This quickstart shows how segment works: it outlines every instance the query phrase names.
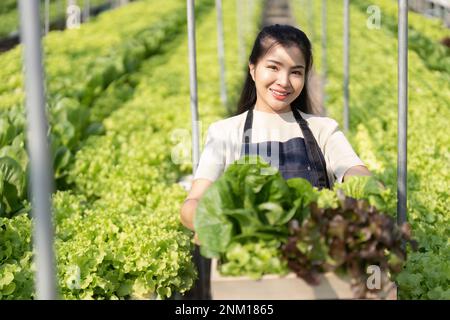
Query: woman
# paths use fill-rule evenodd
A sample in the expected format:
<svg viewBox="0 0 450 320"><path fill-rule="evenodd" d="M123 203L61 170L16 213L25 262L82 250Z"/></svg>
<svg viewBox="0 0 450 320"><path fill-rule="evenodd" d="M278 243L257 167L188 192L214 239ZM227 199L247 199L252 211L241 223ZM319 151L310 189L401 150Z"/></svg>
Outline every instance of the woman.
<svg viewBox="0 0 450 320"><path fill-rule="evenodd" d="M256 38L249 60L249 69L239 103L237 115L214 123L208 129L207 140L189 193L181 209L181 221L187 228L194 230L193 222L198 201L206 190L224 171L228 165L248 154L253 155L258 154L267 160L272 166L276 166L285 179L296 177L305 178L318 188L331 188L334 181L342 182L348 177L354 175L370 175L370 172L356 154L343 134L338 128L337 122L330 118L313 115L311 101L307 83L313 62L311 45L306 35L295 27L277 24L263 28Z"/></svg>

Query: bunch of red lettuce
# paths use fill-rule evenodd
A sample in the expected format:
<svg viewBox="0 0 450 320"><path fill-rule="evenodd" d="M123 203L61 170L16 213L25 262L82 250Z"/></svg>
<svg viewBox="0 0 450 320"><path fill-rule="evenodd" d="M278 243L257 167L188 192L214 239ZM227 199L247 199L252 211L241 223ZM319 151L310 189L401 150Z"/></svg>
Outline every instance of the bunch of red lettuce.
<svg viewBox="0 0 450 320"><path fill-rule="evenodd" d="M355 297L362 298L369 292L366 285L367 271L368 266L378 266L382 272L397 273L401 271L406 258L405 245L409 242L415 249L416 243L411 238L411 233L408 225L404 224L399 228L393 218L380 212L365 200L357 200L347 196L339 189L337 195L337 206L320 209L316 201L310 204L310 216L301 222L294 219L289 222L289 228L290 236L282 247L283 257L287 262L289 268L311 285L317 285L320 281L320 275L325 272L347 273L353 280L352 287Z"/></svg>

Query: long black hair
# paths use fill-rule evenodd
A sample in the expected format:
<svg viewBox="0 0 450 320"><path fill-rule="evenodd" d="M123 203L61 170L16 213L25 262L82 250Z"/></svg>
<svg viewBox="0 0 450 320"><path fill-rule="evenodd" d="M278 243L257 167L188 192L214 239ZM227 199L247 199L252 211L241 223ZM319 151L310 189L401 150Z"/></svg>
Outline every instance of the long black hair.
<svg viewBox="0 0 450 320"><path fill-rule="evenodd" d="M297 28L289 25L274 24L263 28L259 33L254 43L252 51L249 58L249 63L256 65L261 58L274 46L279 44L284 47L297 46L301 51L305 59L305 81L303 89L300 95L291 103L291 107L294 107L303 112L308 113L313 113L313 108L310 96L308 92L308 76L313 63L311 44L305 33ZM237 114L240 114L248 110L255 105L257 96L255 84L248 69L247 74L237 107Z"/></svg>

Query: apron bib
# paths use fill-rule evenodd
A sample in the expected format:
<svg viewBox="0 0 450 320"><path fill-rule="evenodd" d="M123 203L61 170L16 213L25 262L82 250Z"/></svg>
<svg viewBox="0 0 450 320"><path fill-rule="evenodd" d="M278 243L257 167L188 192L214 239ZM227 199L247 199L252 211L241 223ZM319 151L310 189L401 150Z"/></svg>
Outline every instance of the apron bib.
<svg viewBox="0 0 450 320"><path fill-rule="evenodd" d="M253 121L253 108L250 108L247 113L242 140L242 145L240 155L241 158L246 155L259 155L272 165L275 159L277 160L275 165L279 170L284 179L297 178L303 178L307 180L314 186L320 189L325 188L330 188L329 180L327 175L325 159L306 121L301 116L299 112L296 108L292 108L293 115L300 127L304 138L296 137L285 142L271 141L256 143L251 143L251 132ZM278 157L273 158L272 153L278 153Z"/></svg>

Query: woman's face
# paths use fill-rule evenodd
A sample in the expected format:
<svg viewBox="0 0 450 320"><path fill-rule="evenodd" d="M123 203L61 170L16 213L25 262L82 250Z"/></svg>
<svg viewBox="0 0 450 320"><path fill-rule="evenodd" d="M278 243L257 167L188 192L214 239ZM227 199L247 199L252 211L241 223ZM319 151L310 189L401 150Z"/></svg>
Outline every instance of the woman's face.
<svg viewBox="0 0 450 320"><path fill-rule="evenodd" d="M257 97L255 109L262 111L276 113L281 113L290 111L290 105L300 94L304 86L305 78L305 68L306 66L304 56L300 49L296 46L290 46L286 48L279 44L277 44L269 50L263 58L259 60L257 64L249 64L250 74L255 82Z"/></svg>

